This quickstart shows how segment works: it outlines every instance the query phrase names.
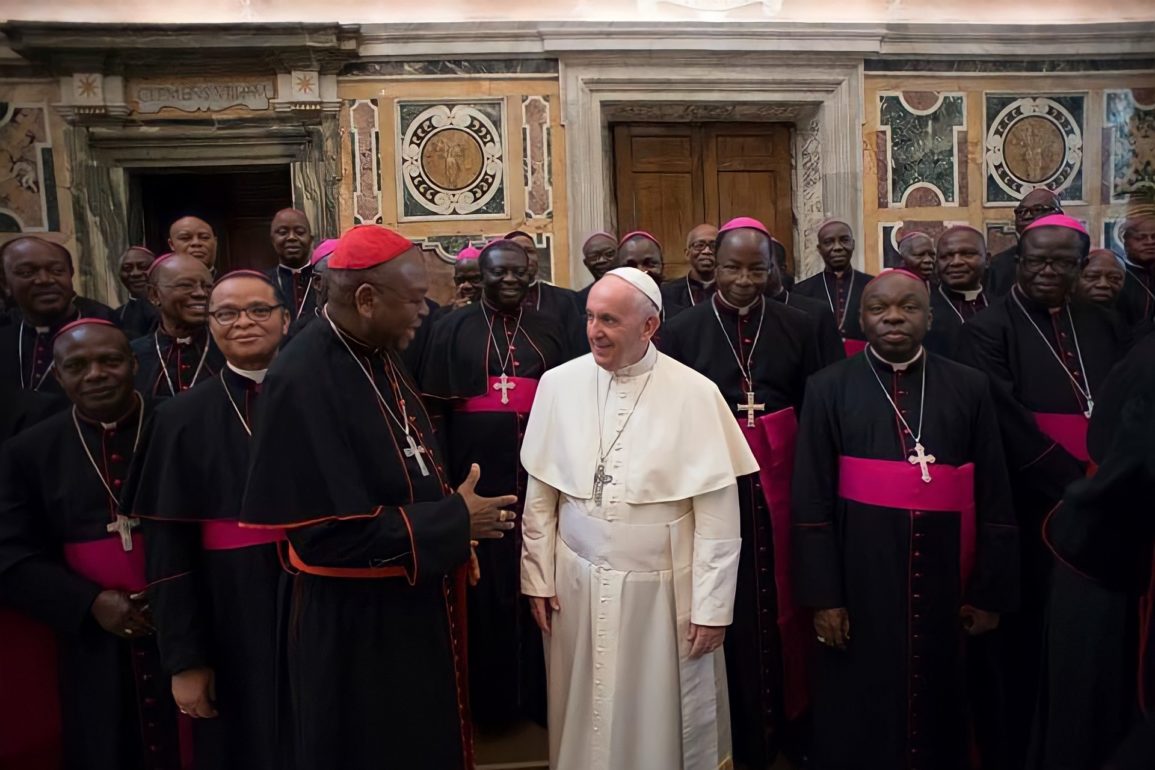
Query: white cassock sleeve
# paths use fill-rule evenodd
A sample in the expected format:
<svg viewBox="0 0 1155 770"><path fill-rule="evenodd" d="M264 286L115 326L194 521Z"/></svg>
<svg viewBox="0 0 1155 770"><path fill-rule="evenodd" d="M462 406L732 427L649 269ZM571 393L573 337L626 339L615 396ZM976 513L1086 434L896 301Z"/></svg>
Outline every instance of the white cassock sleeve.
<svg viewBox="0 0 1155 770"><path fill-rule="evenodd" d="M728 626L732 622L741 543L738 489L735 483L721 489L693 497L694 524L691 623L704 626Z"/></svg>
<svg viewBox="0 0 1155 770"><path fill-rule="evenodd" d="M528 479L526 497L522 517L523 545L521 567L521 590L526 596L547 597L556 596L555 579L555 557L558 532L558 513L559 491L530 475Z"/></svg>

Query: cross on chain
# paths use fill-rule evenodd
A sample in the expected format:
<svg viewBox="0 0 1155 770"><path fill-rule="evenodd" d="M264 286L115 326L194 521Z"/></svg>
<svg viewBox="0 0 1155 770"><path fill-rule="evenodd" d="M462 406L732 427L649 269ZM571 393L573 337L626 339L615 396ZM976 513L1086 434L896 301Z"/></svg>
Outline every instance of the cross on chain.
<svg viewBox="0 0 1155 770"><path fill-rule="evenodd" d="M420 469L422 476L429 476L429 471L424 460L423 456L426 451L424 447L419 445L415 439L410 433L405 437L409 447L403 450L405 456L415 458Z"/></svg>
<svg viewBox="0 0 1155 770"><path fill-rule="evenodd" d="M929 483L932 479L927 466L936 462L936 458L932 455L926 454L923 446L920 442L916 442L914 452L915 453L908 458L908 462L912 465L918 465L921 469L921 478L923 482Z"/></svg>
<svg viewBox="0 0 1155 770"><path fill-rule="evenodd" d="M755 393L749 390L746 394L746 403L736 405L737 410L741 412L745 412L747 417L747 427L752 428L756 426L755 419L755 411L765 411L765 404L759 404L755 403Z"/></svg>
<svg viewBox="0 0 1155 770"><path fill-rule="evenodd" d="M509 380L508 376L504 372L500 376L500 381L496 383L492 386L494 390L501 390L501 403L505 405L509 404L509 399L508 390L516 388L516 383Z"/></svg>
<svg viewBox="0 0 1155 770"><path fill-rule="evenodd" d="M132 530L140 525L140 521L117 514L115 520L106 526L106 531L111 534L118 534L120 538L123 551L128 552L133 551Z"/></svg>
<svg viewBox="0 0 1155 770"><path fill-rule="evenodd" d="M605 474L604 465L600 464L597 467L594 478L594 486L593 490L595 505L602 505L603 492L605 485L614 481L613 476Z"/></svg>

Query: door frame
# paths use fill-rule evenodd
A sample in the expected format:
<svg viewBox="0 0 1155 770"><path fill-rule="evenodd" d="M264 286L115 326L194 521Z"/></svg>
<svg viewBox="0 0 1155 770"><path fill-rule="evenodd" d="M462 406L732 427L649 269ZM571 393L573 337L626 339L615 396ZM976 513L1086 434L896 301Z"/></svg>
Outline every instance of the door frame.
<svg viewBox="0 0 1155 770"><path fill-rule="evenodd" d="M863 243L861 57L809 57L743 54L740 67L728 53L646 52L642 54L568 55L560 59L561 86L566 137L571 275L585 278L574 286L591 280L581 263L580 246L587 234L613 226L615 218L611 122L717 121L794 123L795 129L792 187L795 249L801 278L822 270L816 247L818 226L828 215L846 219ZM852 259L856 268L864 265L861 249Z"/></svg>

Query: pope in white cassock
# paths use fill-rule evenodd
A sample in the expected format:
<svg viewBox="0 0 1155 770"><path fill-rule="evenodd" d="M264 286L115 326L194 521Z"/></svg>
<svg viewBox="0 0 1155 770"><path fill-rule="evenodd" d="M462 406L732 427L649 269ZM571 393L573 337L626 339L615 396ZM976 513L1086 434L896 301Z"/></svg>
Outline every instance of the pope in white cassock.
<svg viewBox="0 0 1155 770"><path fill-rule="evenodd" d="M654 280L635 268L618 268L593 285L587 304L587 331L592 353L547 372L541 379L525 433L521 459L529 478L523 517L522 588L546 637L551 767L560 770L708 770L732 766L722 640L732 618L740 545L739 505L736 478L759 468L715 383L659 352L650 341L658 327L662 297Z"/></svg>

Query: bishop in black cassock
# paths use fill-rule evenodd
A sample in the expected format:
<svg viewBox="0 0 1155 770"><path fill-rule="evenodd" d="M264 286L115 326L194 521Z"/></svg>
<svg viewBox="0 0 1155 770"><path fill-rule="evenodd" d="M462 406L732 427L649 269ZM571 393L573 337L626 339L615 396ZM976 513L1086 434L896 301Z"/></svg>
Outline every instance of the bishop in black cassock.
<svg viewBox="0 0 1155 770"><path fill-rule="evenodd" d="M826 266L822 272L796 284L792 293L826 302L834 317L840 334L843 339L846 355L852 355L862 350L865 341L859 320L859 309L863 287L871 276L850 267L855 245L853 234L848 224L838 220L829 220L820 227L818 233L818 250Z"/></svg>
<svg viewBox="0 0 1155 770"><path fill-rule="evenodd" d="M1004 619L998 637L1005 687L1006 747L995 749L1010 766L1022 767L1039 692L1044 609L1053 563L1041 539L1042 520L1061 501L1066 485L1085 475L1089 458L1086 428L1106 375L1126 350L1129 335L1115 316L1101 307L1069 301L1078 272L1088 252L1090 240L1080 223L1061 214L1038 219L1025 229L1020 243L1018 282L1009 293L962 327L956 346L955 358L986 373L991 379L1011 477L1016 513L1021 530L1022 600L1020 611Z"/></svg>
<svg viewBox="0 0 1155 770"><path fill-rule="evenodd" d="M279 611L283 573L278 545L285 538L281 530L246 530L237 526L247 471L253 419L265 374L289 323L272 281L263 273L244 270L224 275L212 293L210 327L228 362L219 375L204 380L182 397L161 403L150 422L124 493L124 513L143 519L150 595L164 668L173 678L173 693L182 709L194 716L195 763L205 770L278 770L285 767L291 740L287 720L279 721L284 734L276 733L282 697L286 694L283 678L284 613Z"/></svg>
<svg viewBox="0 0 1155 770"><path fill-rule="evenodd" d="M799 604L815 610L814 769L963 770L970 767L964 663L964 632L977 635L997 627L1000 613L1013 610L1018 596L1017 538L996 414L985 375L923 350L929 300L924 282L915 274L895 269L870 282L864 293L862 319L869 342L866 352L829 367L809 380L800 422L793 485L794 559L793 587Z"/></svg>
<svg viewBox="0 0 1155 770"><path fill-rule="evenodd" d="M62 386L74 407L41 422L6 443L0 464L0 595L4 603L54 628L60 643L59 676L64 766L69 768L174 770L180 766L175 710L168 692L168 678L162 674L145 599L144 539L118 510L118 499L145 420L145 405L132 388L133 361L126 336L110 322L84 319L62 330L55 343L55 357Z"/></svg>
<svg viewBox="0 0 1155 770"><path fill-rule="evenodd" d="M823 366L842 360L847 356L830 308L826 302L797 294L787 287L785 281L787 277L784 273L779 260L775 258L766 285L765 296L773 300L802 311L812 318L817 325L820 354ZM776 240L771 243L777 253L782 247Z"/></svg>
<svg viewBox="0 0 1155 770"><path fill-rule="evenodd" d="M313 278L313 265L311 254L314 237L307 216L300 210L288 208L277 212L270 225L270 238L273 249L278 257L278 264L266 272L268 277L274 282L292 320L313 315L317 307L316 287Z"/></svg>
<svg viewBox="0 0 1155 770"><path fill-rule="evenodd" d="M152 252L143 246L134 246L129 248L121 255L119 263L119 277L122 284L129 293L129 299L114 311L114 320L123 329L130 340L149 334L155 329L158 319L157 309L148 301L148 270L156 258Z"/></svg>
<svg viewBox="0 0 1155 770"><path fill-rule="evenodd" d="M1063 213L1058 197L1047 188L1038 188L1026 194L1014 210L1014 225L1017 236L1020 240L1026 227L1036 220L1045 216ZM983 285L992 298L1003 296L1010 292L1017 281L1017 264L1020 244L1016 244L992 256Z"/></svg>
<svg viewBox="0 0 1155 770"><path fill-rule="evenodd" d="M617 238L611 233L599 231L587 237L582 246L583 263L593 278L593 282L576 292L580 320L584 323L586 303L592 286L608 272L618 266Z"/></svg>
<svg viewBox="0 0 1155 770"><path fill-rule="evenodd" d="M1149 330L1155 315L1155 212L1146 209L1129 216L1122 229L1122 238L1127 260L1124 284L1118 300L1118 309L1126 322L1144 332Z"/></svg>
<svg viewBox="0 0 1155 770"><path fill-rule="evenodd" d="M139 364L136 375L136 389L150 402L158 402L184 392L200 382L216 375L223 366L223 358L208 331L207 314L209 295L212 289L212 277L207 268L197 259L182 254L159 258L153 264L148 275L150 300L159 310L160 320L154 332L131 342Z"/></svg>
<svg viewBox="0 0 1155 770"><path fill-rule="evenodd" d="M288 679L296 730L295 755L298 770L377 770L384 763L395 767L466 768L473 766L464 660L464 588L471 538L491 537L514 526L500 507L514 498L485 499L473 495L474 473L453 495L428 414L396 351L409 342L423 317L428 283L419 249L397 234L372 224L348 230L330 259L326 313L294 339L270 367L256 414L248 480L241 512L241 525L256 528L287 528L287 560L294 570L287 653Z"/></svg>
<svg viewBox="0 0 1155 770"><path fill-rule="evenodd" d="M456 311L435 326L418 378L425 397L443 413L443 442L447 452L451 480L466 478L473 463L486 466L477 488L482 495L514 494L524 500L527 478L518 460L526 423L538 381L544 372L574 357L570 337L555 319L521 305L528 283L528 260L522 248L510 240L489 243L478 256L483 286L481 300ZM541 637L520 591L521 529L516 529L510 538L480 543L476 549L482 578L469 592L469 665L472 714L479 724L504 726L527 716L545 724L545 669Z"/></svg>
<svg viewBox="0 0 1155 770"><path fill-rule="evenodd" d="M716 290L715 276L716 266L715 241L718 235L718 228L709 224L700 224L691 230L687 236L685 255L689 263L689 270L684 277L662 282L661 287L663 304L686 308L693 307L709 298Z"/></svg>
<svg viewBox="0 0 1155 770"><path fill-rule="evenodd" d="M25 236L9 241L0 248L0 269L4 270L6 284L16 306L12 311L12 322L0 327L0 376L19 388L59 395L62 389L53 375L52 339L63 326L81 317L94 317L112 321L112 309L94 301L82 307L72 285L74 270L70 253L60 245L34 236Z"/></svg>
<svg viewBox="0 0 1155 770"><path fill-rule="evenodd" d="M724 225L717 238L717 293L672 321L664 336L667 354L715 381L745 434L761 470L739 480L742 544L733 624L726 635L725 647L735 761L760 769L772 763L783 743L802 752L800 720L808 708L806 661L809 638L808 619L795 608L789 586L790 485L797 411L801 408L806 378L823 367L817 324L811 316L762 296L772 269L769 231L758 221L742 217Z"/></svg>
<svg viewBox="0 0 1155 770"><path fill-rule="evenodd" d="M989 298L982 284L987 269L988 259L985 240L980 232L968 226L954 226L943 232L935 245L937 285L930 286L931 296L931 326L924 342L926 349L944 356L951 357L960 328L989 306Z"/></svg>

